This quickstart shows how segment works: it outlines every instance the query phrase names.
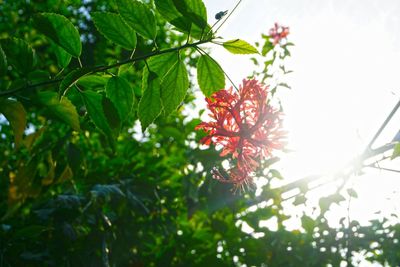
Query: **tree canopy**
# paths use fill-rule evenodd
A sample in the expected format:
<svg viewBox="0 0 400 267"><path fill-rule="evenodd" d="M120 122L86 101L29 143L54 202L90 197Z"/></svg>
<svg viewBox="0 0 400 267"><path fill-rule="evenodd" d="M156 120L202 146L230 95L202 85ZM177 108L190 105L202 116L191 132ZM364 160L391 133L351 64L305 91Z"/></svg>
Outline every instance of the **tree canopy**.
<svg viewBox="0 0 400 267"><path fill-rule="evenodd" d="M222 155L218 147L201 145L207 132L194 129L202 122L200 118L205 111L196 109L199 93L211 100L223 88L232 87L219 63L210 56L208 45L220 45L236 56L243 54L252 55L255 66L250 75L269 87L269 93L272 99L277 91L289 86L279 78L291 72L284 68L284 59L290 56L290 41L279 41L288 37L288 28L275 26L275 30L262 35L262 42L254 45L240 39L226 40L218 34L219 27L231 14L219 13L215 18L207 18L206 8L202 0L153 0L79 1L75 0L19 1L0 0L0 144L0 266L244 266L336 266L357 264L354 255L361 255L368 261L397 266L400 261L399 225L390 223L390 218L372 221L370 226L362 226L357 222L343 218L340 229L330 227L324 215L332 205L358 196L355 191L341 192L321 198L319 210L315 217L303 213L300 230L288 230L284 223L292 216L283 212L282 189L272 187L273 180L284 179L274 165L279 159L275 157L260 158L253 176L265 182L257 189L234 193L235 184L221 182L213 178L212 169L232 159L229 154ZM260 221L276 219L277 230L260 226ZM299 186L300 193L294 202L304 204L307 190ZM242 230L244 224L255 230L249 234Z"/></svg>

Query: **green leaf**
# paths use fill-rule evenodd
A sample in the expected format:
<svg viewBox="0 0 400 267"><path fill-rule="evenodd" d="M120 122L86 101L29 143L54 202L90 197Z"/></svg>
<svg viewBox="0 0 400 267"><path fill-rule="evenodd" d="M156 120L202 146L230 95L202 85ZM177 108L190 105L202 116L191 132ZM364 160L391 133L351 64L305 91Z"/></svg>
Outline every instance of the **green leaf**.
<svg viewBox="0 0 400 267"><path fill-rule="evenodd" d="M129 50L135 50L137 42L136 33L130 26L126 24L122 18L117 14L106 12L92 12L92 18L94 23L99 32L103 35L109 40Z"/></svg>
<svg viewBox="0 0 400 267"><path fill-rule="evenodd" d="M206 8L202 0L173 0L173 2L178 11L186 18L187 18L197 26L201 29L205 29L207 25L207 13Z"/></svg>
<svg viewBox="0 0 400 267"><path fill-rule="evenodd" d="M347 191L348 195L353 198L358 198L358 194L357 193L354 189L350 188L348 188Z"/></svg>
<svg viewBox="0 0 400 267"><path fill-rule="evenodd" d="M23 40L16 38L9 38L0 40L0 44L7 58L8 63L14 67L18 71L21 73L26 74L33 70L34 64L34 53L32 48Z"/></svg>
<svg viewBox="0 0 400 267"><path fill-rule="evenodd" d="M222 69L218 63L212 58L208 55L202 55L199 59L197 65L197 77L198 83L201 89L205 96L209 97L215 92L225 87L225 78L224 73Z"/></svg>
<svg viewBox="0 0 400 267"><path fill-rule="evenodd" d="M208 38L211 36L206 36L207 33L211 34L211 27L207 24L203 27L199 27L198 25L204 26L203 25L207 20L207 13L204 5L202 1L196 0L184 0L180 1L172 0L155 0L155 4L158 12L160 13L162 17L174 26L179 30L186 33L190 33L194 38L199 39L204 38ZM186 16L179 11L178 12L177 6L182 12L186 13Z"/></svg>
<svg viewBox="0 0 400 267"><path fill-rule="evenodd" d="M189 84L188 74L184 63L179 59L172 67L162 80L160 85L161 91L161 97L163 105L166 115L168 115L175 110L181 103L183 101L187 91Z"/></svg>
<svg viewBox="0 0 400 267"><path fill-rule="evenodd" d="M258 53L257 49L245 41L238 39L234 40L227 41L223 43L223 47L233 54L258 54Z"/></svg>
<svg viewBox="0 0 400 267"><path fill-rule="evenodd" d="M120 14L127 24L135 30L144 37L149 39L154 40L156 36L156 24L155 17L153 13L144 3L134 0L117 0L118 9Z"/></svg>
<svg viewBox="0 0 400 267"><path fill-rule="evenodd" d="M57 60L58 65L62 68L66 68L69 64L72 58L70 54L66 52L63 48L55 44L54 45L54 50Z"/></svg>
<svg viewBox="0 0 400 267"><path fill-rule="evenodd" d="M138 107L138 115L142 128L142 132L160 115L162 111L162 107L160 93L160 81L157 74L154 72L149 72L145 67L143 71L142 91L143 89L142 95Z"/></svg>
<svg viewBox="0 0 400 267"><path fill-rule="evenodd" d="M26 112L24 108L21 103L14 100L4 99L0 99L0 113L2 113L9 122L13 130L15 138L15 148L19 148L26 125Z"/></svg>
<svg viewBox="0 0 400 267"><path fill-rule="evenodd" d="M1 46L1 43L0 45L0 76L4 75L6 74L8 69L6 68L8 68L6 56Z"/></svg>
<svg viewBox="0 0 400 267"><path fill-rule="evenodd" d="M67 90L71 87L82 77L92 72L92 68L81 68L73 70L66 75L60 84L59 89L59 93L61 97L65 92Z"/></svg>
<svg viewBox="0 0 400 267"><path fill-rule="evenodd" d="M101 75L103 76L97 75L86 75L82 77L75 83L78 85L78 86L83 88L90 89L99 88L104 89L104 88L111 76L109 75Z"/></svg>
<svg viewBox="0 0 400 267"><path fill-rule="evenodd" d="M176 8L173 2L173 0L155 0L155 4L158 12L160 13L163 18L173 25L179 29L185 31L183 32L187 32L190 30L192 22L189 19L184 17Z"/></svg>
<svg viewBox="0 0 400 267"><path fill-rule="evenodd" d="M90 90L82 91L82 96L89 116L98 129L99 128L102 133L108 137L108 140L113 147L114 144L114 136L119 125L119 118L116 110L113 106L109 99L98 93Z"/></svg>
<svg viewBox="0 0 400 267"><path fill-rule="evenodd" d="M316 225L316 224L315 220L314 220L308 216L307 215L303 215L301 218L302 227L304 228L307 233L312 234L314 229Z"/></svg>
<svg viewBox="0 0 400 267"><path fill-rule="evenodd" d="M79 57L81 53L82 49L79 32L69 20L65 17L61 15L53 13L41 13L34 16L33 23L34 23L34 27L63 48L74 57Z"/></svg>
<svg viewBox="0 0 400 267"><path fill-rule="evenodd" d="M394 148L393 155L392 153L391 159L394 159L400 156L400 143L397 143Z"/></svg>
<svg viewBox="0 0 400 267"><path fill-rule="evenodd" d="M70 125L73 130L80 131L79 117L76 108L70 101L68 98L64 97L59 100L57 93L49 91L45 91L38 93L38 98L41 104L45 105L50 111L52 115L53 115Z"/></svg>
<svg viewBox="0 0 400 267"><path fill-rule="evenodd" d="M178 54L173 52L169 53L168 53L152 57L148 62L149 69L157 74L157 78L161 81L163 78L169 71L172 67L178 60Z"/></svg>
<svg viewBox="0 0 400 267"><path fill-rule="evenodd" d="M122 120L126 120L133 109L135 98L134 92L128 81L124 78L117 76L110 78L106 86L106 92L107 96L111 101L114 105L118 111L119 116Z"/></svg>

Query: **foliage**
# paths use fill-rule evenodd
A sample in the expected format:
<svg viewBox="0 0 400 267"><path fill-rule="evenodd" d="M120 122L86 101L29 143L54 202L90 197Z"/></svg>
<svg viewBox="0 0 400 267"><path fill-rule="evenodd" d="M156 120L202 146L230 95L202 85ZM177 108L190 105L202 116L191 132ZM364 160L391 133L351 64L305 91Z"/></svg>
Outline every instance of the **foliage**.
<svg viewBox="0 0 400 267"><path fill-rule="evenodd" d="M268 172L260 171L257 175L266 181L258 197L253 190L242 195L232 194L230 186L212 179L210 170L224 160L214 148L202 148L198 142L206 135L193 129L200 123L198 114L184 115L183 107L193 107L195 86L191 74L196 67L199 87L207 97L225 86L224 70L200 46L211 41L234 53L257 53L257 49L245 41L237 40L219 42L216 34L207 23L206 9L201 0L171 0L139 1L135 0L99 1L14 1L2 0L0 7L0 110L3 115L0 120L0 266L239 266L244 263L248 266L311 266L338 265L347 258L345 251L364 253L369 260L396 265L399 261L399 226L375 220L370 227L363 227L354 222L337 229L329 228L323 213L315 219L304 215L301 220L303 229L290 231L283 224L289 217L283 213L281 191L271 188L271 182L282 178L277 170L272 169L273 159L261 161L260 166ZM272 56L274 60L265 62L266 68L288 55L289 45L269 48L272 41L265 34L260 56ZM343 200L335 194L321 201L321 208L328 210L331 204ZM260 220L276 219L278 227L276 231L260 226ZM241 230L242 225L248 225L255 230L250 234ZM260 199L272 199L272 204L266 206L258 203ZM282 58L277 51L283 47ZM257 204L259 209L248 209Z"/></svg>

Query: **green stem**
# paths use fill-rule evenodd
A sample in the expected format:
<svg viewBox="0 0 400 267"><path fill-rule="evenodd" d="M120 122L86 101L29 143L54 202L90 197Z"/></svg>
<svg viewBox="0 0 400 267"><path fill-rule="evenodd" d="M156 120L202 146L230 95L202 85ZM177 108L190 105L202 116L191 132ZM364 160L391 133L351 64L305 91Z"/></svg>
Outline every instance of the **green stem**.
<svg viewBox="0 0 400 267"><path fill-rule="evenodd" d="M191 43L187 43L179 47L169 48L170 49L160 50L154 51L145 55L139 56L135 58L131 58L109 65L105 65L94 67L90 73L104 72L104 71L127 64L146 59L151 57L168 53L182 50L187 48L196 47L199 45L210 42L212 40L201 40L197 42ZM43 86L54 84L61 82L65 76L63 77L51 80L17 88L0 92L0 97L4 97L13 95L13 94L25 89L32 89Z"/></svg>

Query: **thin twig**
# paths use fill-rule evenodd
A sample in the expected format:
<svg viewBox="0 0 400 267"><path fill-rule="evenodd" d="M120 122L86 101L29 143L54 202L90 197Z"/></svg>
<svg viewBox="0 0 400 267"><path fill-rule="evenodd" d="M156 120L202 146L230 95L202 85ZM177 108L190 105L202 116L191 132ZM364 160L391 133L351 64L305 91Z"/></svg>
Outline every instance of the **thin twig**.
<svg viewBox="0 0 400 267"><path fill-rule="evenodd" d="M218 31L225 23L234 12L240 4L242 1L243 0L239 0L235 6L232 10L224 20L218 27L215 31L214 33L216 34Z"/></svg>

